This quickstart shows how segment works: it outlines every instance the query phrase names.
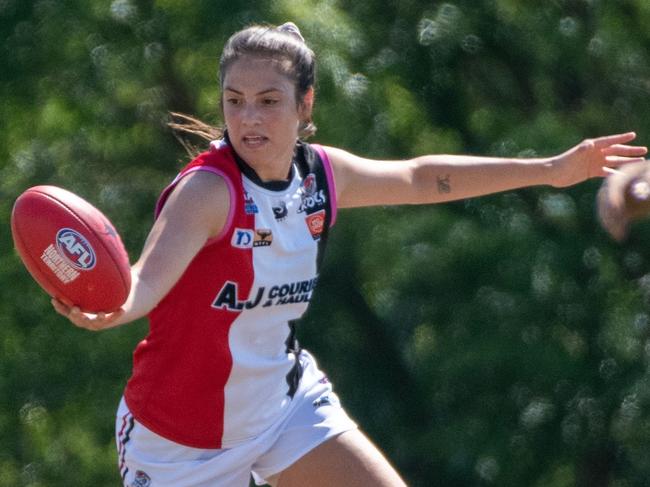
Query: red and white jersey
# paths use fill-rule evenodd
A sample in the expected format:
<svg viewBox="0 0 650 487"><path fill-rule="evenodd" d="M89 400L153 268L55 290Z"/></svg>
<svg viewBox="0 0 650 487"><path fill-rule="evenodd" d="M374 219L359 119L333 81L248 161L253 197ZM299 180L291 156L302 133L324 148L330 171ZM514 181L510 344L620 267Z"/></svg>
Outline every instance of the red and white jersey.
<svg viewBox="0 0 650 487"><path fill-rule="evenodd" d="M298 386L302 368L297 360L294 323L306 310L318 278L318 270L329 228L334 222L336 213L334 180L328 158L319 146L297 143L289 181L263 183L251 168L237 156L226 141L218 141L188 165L163 192L158 203L157 214L179 180L194 171L208 171L221 175L229 186L231 202L227 224L219 236L207 242L169 293L149 315L150 332L134 351L134 370L126 388L125 399L135 418L152 431L175 442L197 448L228 448L258 435L283 416Z"/></svg>

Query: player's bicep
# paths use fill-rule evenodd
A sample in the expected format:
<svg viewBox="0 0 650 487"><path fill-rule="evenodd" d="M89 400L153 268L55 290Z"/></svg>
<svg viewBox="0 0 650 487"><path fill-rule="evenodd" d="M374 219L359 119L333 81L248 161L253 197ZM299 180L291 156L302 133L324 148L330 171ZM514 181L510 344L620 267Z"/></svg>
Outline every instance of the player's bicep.
<svg viewBox="0 0 650 487"><path fill-rule="evenodd" d="M230 197L228 188L224 180L218 175L202 171L198 171L183 178L169 197L154 224L146 241L140 258L134 267L140 278L154 293L159 301L177 281L195 256L208 240L221 232L226 223L230 205Z"/></svg>
<svg viewBox="0 0 650 487"><path fill-rule="evenodd" d="M382 205L395 205L413 202L413 161L386 161L366 159L354 155L339 149L327 147L326 150L332 164L336 182L338 206L342 208Z"/></svg>

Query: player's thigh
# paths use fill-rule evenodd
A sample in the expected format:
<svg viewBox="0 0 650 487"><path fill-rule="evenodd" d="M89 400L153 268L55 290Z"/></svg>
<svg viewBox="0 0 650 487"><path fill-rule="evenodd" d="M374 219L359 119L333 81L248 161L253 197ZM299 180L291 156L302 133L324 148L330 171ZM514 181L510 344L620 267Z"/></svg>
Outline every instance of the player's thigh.
<svg viewBox="0 0 650 487"><path fill-rule="evenodd" d="M372 486L383 487L402 487L406 485L384 456L359 429L354 429L332 438L318 446L292 465L280 473L273 485L280 487L303 487L307 484L311 487L353 487L357 486L362 487Z"/></svg>

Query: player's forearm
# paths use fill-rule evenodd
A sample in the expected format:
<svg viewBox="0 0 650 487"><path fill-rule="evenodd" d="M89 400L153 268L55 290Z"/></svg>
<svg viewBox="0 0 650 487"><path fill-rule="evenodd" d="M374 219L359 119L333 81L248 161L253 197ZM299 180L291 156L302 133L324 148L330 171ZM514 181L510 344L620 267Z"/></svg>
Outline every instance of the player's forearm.
<svg viewBox="0 0 650 487"><path fill-rule="evenodd" d="M147 315L157 304L160 298L151 285L146 282L140 275L139 268L133 265L131 273L132 283L130 292L126 301L122 307L124 312L111 326L117 326L134 321Z"/></svg>
<svg viewBox="0 0 650 487"><path fill-rule="evenodd" d="M466 156L433 155L414 159L413 173L414 203L444 202L480 196L530 186L552 184L552 160L548 158L512 159Z"/></svg>

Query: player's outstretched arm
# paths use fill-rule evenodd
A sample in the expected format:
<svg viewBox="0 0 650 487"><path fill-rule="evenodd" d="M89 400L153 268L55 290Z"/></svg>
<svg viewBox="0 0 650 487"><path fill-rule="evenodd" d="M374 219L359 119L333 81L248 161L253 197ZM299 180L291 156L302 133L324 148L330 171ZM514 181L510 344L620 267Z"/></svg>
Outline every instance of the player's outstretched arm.
<svg viewBox="0 0 650 487"><path fill-rule="evenodd" d="M547 185L562 187L573 185L594 177L606 176L605 167L616 167L622 164L641 161L648 150L643 146L628 145L637 135L632 132L620 134L585 140L562 154L544 158L502 158L456 155L430 155L402 161L380 161L361 158L342 150L329 147L325 148L334 168L339 206L344 207L402 204L419 204L452 201L535 185Z"/></svg>
<svg viewBox="0 0 650 487"><path fill-rule="evenodd" d="M113 327L133 321L148 314L171 289L181 276L191 261L209 239L218 235L225 225L230 207L230 197L228 188L224 180L219 176L209 172L197 171L184 177L171 194L149 233L139 260L131 267L132 283L130 294L122 308L112 313L101 313L95 314L85 313L76 307L69 307L57 300L52 301L55 310L77 326L96 331Z"/></svg>

